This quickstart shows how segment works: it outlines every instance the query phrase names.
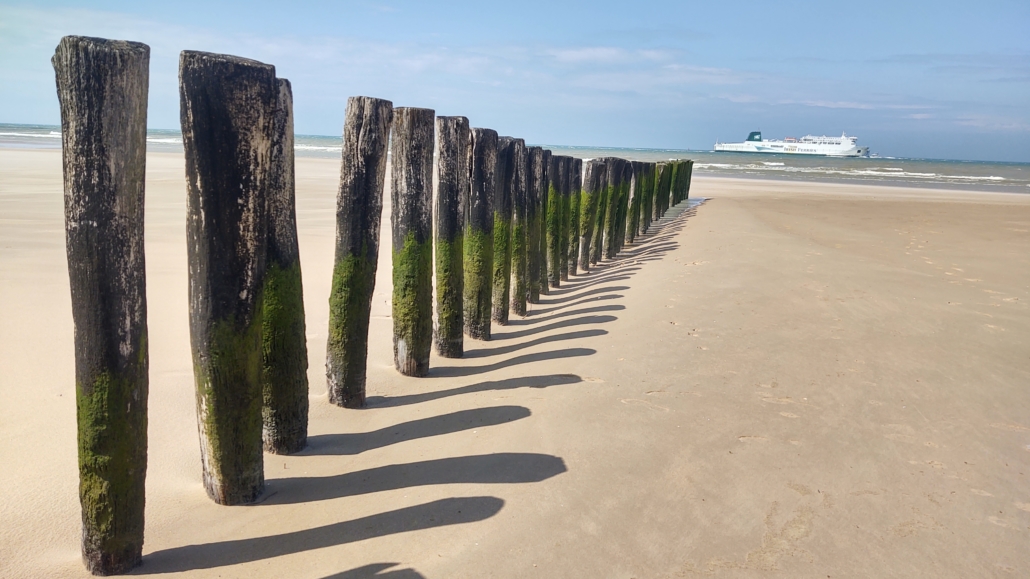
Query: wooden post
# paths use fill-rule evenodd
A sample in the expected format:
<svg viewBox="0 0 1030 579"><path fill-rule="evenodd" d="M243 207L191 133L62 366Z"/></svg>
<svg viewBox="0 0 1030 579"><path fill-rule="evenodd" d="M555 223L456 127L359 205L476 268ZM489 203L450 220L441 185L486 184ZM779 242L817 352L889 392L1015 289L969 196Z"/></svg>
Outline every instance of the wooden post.
<svg viewBox="0 0 1030 579"><path fill-rule="evenodd" d="M465 222L470 183L471 134L467 117L436 117L437 146L435 224L436 297L437 301L435 330L434 335L438 354L448 358L459 358L463 356L463 298L464 284L463 245Z"/></svg>
<svg viewBox="0 0 1030 579"><path fill-rule="evenodd" d="M329 401L339 406L357 408L364 406L369 322L378 260L379 238L388 141L393 108L391 101L365 97L348 98L344 128L340 186L337 197L335 257L329 305L329 327L327 344L326 367Z"/></svg>
<svg viewBox="0 0 1030 579"><path fill-rule="evenodd" d="M186 163L190 325L204 483L207 493L217 504L236 505L254 501L263 491L262 414L262 310L268 235L267 202L275 111L279 91L273 66L233 56L187 51L180 55L180 112Z"/></svg>
<svg viewBox="0 0 1030 579"><path fill-rule="evenodd" d="M545 213L541 205L544 185L543 155L544 151L541 147L527 147L527 154L528 159L526 180L528 197L527 204L527 214L528 286L528 303L539 303L541 291L541 269L546 262L541 241L541 231L543 227L543 217Z"/></svg>
<svg viewBox="0 0 1030 579"><path fill-rule="evenodd" d="M600 159L602 166L600 169L598 185L598 203L594 226L594 233L591 245L590 264L596 264L602 259L603 251L604 227L610 194L610 189L608 176L611 171L614 158L608 157Z"/></svg>
<svg viewBox="0 0 1030 579"><path fill-rule="evenodd" d="M394 358L395 368L403 375L420 377L428 375L432 342L433 301L432 294L432 176L433 164L435 111L431 109L403 107L394 109L391 140L392 274L393 285L392 304Z"/></svg>
<svg viewBox="0 0 1030 579"><path fill-rule="evenodd" d="M464 239L464 315L465 333L476 339L489 340L491 336L493 252L494 246L494 222L493 205L495 197L498 139L497 132L490 129L472 128L472 146L471 185Z"/></svg>
<svg viewBox="0 0 1030 579"><path fill-rule="evenodd" d="M600 176L605 170L604 159L589 159L584 164L580 199L579 226L579 238L577 255L579 269L588 272L590 268L590 257L600 194Z"/></svg>
<svg viewBox="0 0 1030 579"><path fill-rule="evenodd" d="M571 210L571 166L572 157L562 156L560 160L560 190L562 199L560 229L560 277L562 281L569 281L569 262Z"/></svg>
<svg viewBox="0 0 1030 579"><path fill-rule="evenodd" d="M643 184L641 214L641 221L639 231L640 236L649 232L653 211L655 173L656 167L656 163L645 163L644 173L646 177Z"/></svg>
<svg viewBox="0 0 1030 579"><path fill-rule="evenodd" d="M689 199L689 195L690 187L692 179L692 172L694 164L694 160L688 160L687 171L686 184L686 188L684 196L684 199Z"/></svg>
<svg viewBox="0 0 1030 579"><path fill-rule="evenodd" d="M561 277L562 251L562 223L564 200L562 183L563 177L563 156L553 155L550 160L548 171L548 201L547 230L548 282L550 286L556 288L560 287Z"/></svg>
<svg viewBox="0 0 1030 579"><path fill-rule="evenodd" d="M548 240L548 234L550 225L551 193L551 176L553 164L552 159L553 155L550 150L544 149L541 163L542 177L541 186L541 210L540 244L541 250L540 281L541 294L548 295L550 286L549 267L550 254Z"/></svg>
<svg viewBox="0 0 1030 579"><path fill-rule="evenodd" d="M515 171L514 153L515 138L503 136L498 138L495 200L493 208L494 218L493 240L494 244L494 258L492 278L493 289L492 302L492 320L501 325L507 325L509 315L512 245L513 186Z"/></svg>
<svg viewBox="0 0 1030 579"><path fill-rule="evenodd" d="M278 90L273 129L269 182L267 197L268 211L268 235L262 309L262 346L263 438L265 451L278 454L291 454L306 447L309 402L308 398L307 355L301 268L297 235L295 194L293 101L290 81L277 78Z"/></svg>
<svg viewBox="0 0 1030 579"><path fill-rule="evenodd" d="M567 259L569 276L577 275L577 268L579 252L580 236L581 195L582 183L582 160L577 158L570 158L569 180L570 184L570 209Z"/></svg>
<svg viewBox="0 0 1030 579"><path fill-rule="evenodd" d="M523 139L515 139L512 160L515 168L512 189L513 204L511 257L511 310L520 316L526 316L529 291L528 280L528 258L529 228L528 221L529 195L527 183L527 173L528 165L527 150Z"/></svg>
<svg viewBox="0 0 1030 579"><path fill-rule="evenodd" d="M66 240L74 334L75 372L82 558L87 570L96 575L122 574L140 564L144 535L145 480L147 467L148 344L144 240L144 185L150 48L141 43L72 36L61 39L52 59L61 111Z"/></svg>
<svg viewBox="0 0 1030 579"><path fill-rule="evenodd" d="M603 256L607 259L613 259L617 252L617 238L616 234L621 204L623 171L624 159L614 158L608 165L608 200L604 223Z"/></svg>
<svg viewBox="0 0 1030 579"><path fill-rule="evenodd" d="M631 177L629 191L629 207L627 217L627 223L623 229L625 242L631 244L634 242L638 226L641 203L641 194L643 174L642 171L643 163L636 161L630 161Z"/></svg>
<svg viewBox="0 0 1030 579"><path fill-rule="evenodd" d="M665 205L668 199L668 192L671 175L671 168L669 162L658 163L657 172L657 177L655 185L655 192L653 220L658 221L664 215L665 209Z"/></svg>
<svg viewBox="0 0 1030 579"><path fill-rule="evenodd" d="M626 231L630 208L630 197L633 174L632 163L624 160L621 182L620 204L617 216L616 229L615 233L616 239L616 254L622 250L625 243Z"/></svg>

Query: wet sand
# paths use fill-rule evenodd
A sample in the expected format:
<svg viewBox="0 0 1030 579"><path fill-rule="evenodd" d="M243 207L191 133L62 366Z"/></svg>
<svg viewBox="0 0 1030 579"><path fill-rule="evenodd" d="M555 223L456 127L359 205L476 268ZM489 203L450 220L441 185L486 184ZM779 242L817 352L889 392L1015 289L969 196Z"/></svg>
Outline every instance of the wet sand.
<svg viewBox="0 0 1030 579"><path fill-rule="evenodd" d="M392 370L388 233L383 236L370 340L368 409L344 410L326 403L324 362L338 161L298 158L298 216L306 301L311 392L310 448L292 457L265 455L268 492L257 506L217 507L201 487L187 319L184 172L179 154L149 155L146 228L151 381L146 546L138 575L180 574L187 577L410 578L497 577L927 577L1026 576L1030 565L1030 196L1021 195L695 177L691 195L709 199L699 207L675 207L654 233L613 261L563 286L486 342L467 341L465 360L433 359L429 378L404 378ZM81 577L71 315L64 247L60 152L0 149L0 490L0 577Z"/></svg>

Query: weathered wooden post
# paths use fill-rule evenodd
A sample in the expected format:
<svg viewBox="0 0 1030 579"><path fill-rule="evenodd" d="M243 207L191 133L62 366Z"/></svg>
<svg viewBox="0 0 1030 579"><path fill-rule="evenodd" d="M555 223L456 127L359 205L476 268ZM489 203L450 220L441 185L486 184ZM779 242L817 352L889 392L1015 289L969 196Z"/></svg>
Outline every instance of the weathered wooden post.
<svg viewBox="0 0 1030 579"><path fill-rule="evenodd" d="M493 205L495 197L498 139L497 132L490 129L472 128L471 184L464 240L464 297L463 301L465 333L476 339L489 340L491 336L493 252L494 246L494 218Z"/></svg>
<svg viewBox="0 0 1030 579"><path fill-rule="evenodd" d="M512 222L511 295L511 310L520 316L526 316L529 291L528 278L528 261L529 225L528 221L529 197L527 182L527 173L528 165L527 150L523 139L515 139L512 158L515 169L512 188L513 212Z"/></svg>
<svg viewBox="0 0 1030 579"><path fill-rule="evenodd" d="M630 197L633 173L632 163L624 160L622 178L620 198L620 205L617 217L616 229L615 233L616 239L616 254L623 249L625 242L626 231L630 208Z"/></svg>
<svg viewBox="0 0 1030 579"><path fill-rule="evenodd" d="M593 239L591 243L590 264L596 264L602 259L603 251L604 227L610 194L610 187L608 177L615 159L610 157L600 159L602 166L600 170L598 185L598 205L595 218Z"/></svg>
<svg viewBox="0 0 1030 579"><path fill-rule="evenodd" d="M694 164L694 160L688 160L686 182L686 189L684 195L684 199L689 199L689 195L690 187L692 180L692 172Z"/></svg>
<svg viewBox="0 0 1030 579"><path fill-rule="evenodd" d="M608 166L608 189L609 193L606 213L604 223L603 256L607 259L613 259L617 252L617 227L622 200L622 180L625 160L615 157Z"/></svg>
<svg viewBox="0 0 1030 579"><path fill-rule="evenodd" d="M270 453L287 454L297 452L306 446L309 403L308 399L307 354L301 269L296 224L293 102L290 81L277 78L278 92L275 113L267 194L268 214L268 235L262 309L262 351L263 433L264 449Z"/></svg>
<svg viewBox="0 0 1030 579"><path fill-rule="evenodd" d="M528 303L539 303L541 291L541 268L545 266L546 260L541 242L541 234L545 212L542 207L542 201L544 182L544 172L542 167L544 150L540 147L527 147L527 173L526 177L528 197L527 207L528 285Z"/></svg>
<svg viewBox="0 0 1030 579"><path fill-rule="evenodd" d="M563 167L563 156L553 155L550 160L548 171L548 207L547 228L548 282L550 286L556 288L560 287L561 277L562 251L562 221L564 205L564 199L562 183L564 174Z"/></svg>
<svg viewBox="0 0 1030 579"><path fill-rule="evenodd" d="M639 231L640 235L646 234L650 228L653 210L654 196L654 187L656 163L645 163L644 167L645 177L642 193L641 219Z"/></svg>
<svg viewBox="0 0 1030 579"><path fill-rule="evenodd" d="M329 305L329 324L326 361L327 384L330 402L342 407L357 408L364 406L369 325L373 290L376 276L388 140L393 108L391 101L365 97L350 97L347 104L344 127L340 186L337 197L335 257Z"/></svg>
<svg viewBox="0 0 1030 579"><path fill-rule="evenodd" d="M577 158L570 158L569 180L570 184L570 209L567 258L568 266L568 272L570 276L577 275L577 268L579 252L580 236L581 194L582 184L582 160Z"/></svg>
<svg viewBox="0 0 1030 579"><path fill-rule="evenodd" d="M579 224L579 239L577 251L578 267L585 272L589 272L591 250L599 198L600 198L600 175L604 170L604 159L589 159L583 163L583 172L580 199Z"/></svg>
<svg viewBox="0 0 1030 579"><path fill-rule="evenodd" d="M626 226L623 228L625 243L632 244L635 239L638 225L641 203L641 195L643 174L642 169L644 163L636 161L630 161L631 177L629 191L629 206Z"/></svg>
<svg viewBox="0 0 1030 579"><path fill-rule="evenodd" d="M187 235L190 325L204 483L208 495L218 504L233 505L253 502L263 492L262 413L262 310L268 235L267 203L275 111L279 91L273 66L233 56L183 50L180 57L180 112L186 162L187 200Z"/></svg>
<svg viewBox="0 0 1030 579"><path fill-rule="evenodd" d="M470 183L471 134L467 117L436 117L437 148L435 222L436 307L435 341L438 353L446 358L459 358L463 356L463 332L464 250L463 246L465 222Z"/></svg>
<svg viewBox="0 0 1030 579"><path fill-rule="evenodd" d="M657 172L657 177L655 185L655 194L653 220L657 221L661 219L665 212L671 175L671 168L669 162L658 163Z"/></svg>
<svg viewBox="0 0 1030 579"><path fill-rule="evenodd" d="M549 294L550 280L550 247L548 242L551 212L551 188L553 161L553 153L545 148L541 162L542 175L541 196L541 216L540 239L541 253L540 282L541 294L545 295Z"/></svg>
<svg viewBox="0 0 1030 579"><path fill-rule="evenodd" d="M675 195L677 180L678 182L679 165L679 161L672 161L670 164L670 174L668 190L663 194L664 212L667 212L669 208L671 208L675 201Z"/></svg>
<svg viewBox="0 0 1030 579"><path fill-rule="evenodd" d="M493 208L494 216L494 229L493 233L494 257L492 280L493 287L492 304L492 320L501 325L507 325L509 315L512 245L513 184L515 169L514 158L515 138L502 136L498 140L495 199Z"/></svg>
<svg viewBox="0 0 1030 579"><path fill-rule="evenodd" d="M148 354L144 237L145 161L150 48L140 43L66 35L60 42L52 59L61 111L66 239L74 332L76 399L82 558L87 570L96 575L124 574L141 562L144 533L145 483L147 464Z"/></svg>
<svg viewBox="0 0 1030 579"><path fill-rule="evenodd" d="M559 254L560 281L568 281L569 272L568 265L570 220L571 214L571 180L570 176L571 164L571 158L567 156L560 156L559 161L559 189L562 200L559 227L559 241L560 245Z"/></svg>
<svg viewBox="0 0 1030 579"><path fill-rule="evenodd" d="M433 164L435 111L431 109L403 107L394 109L391 142L391 179L392 279L393 283L392 304L394 358L395 368L403 375L420 377L428 375L432 342L433 301L432 296L432 170Z"/></svg>

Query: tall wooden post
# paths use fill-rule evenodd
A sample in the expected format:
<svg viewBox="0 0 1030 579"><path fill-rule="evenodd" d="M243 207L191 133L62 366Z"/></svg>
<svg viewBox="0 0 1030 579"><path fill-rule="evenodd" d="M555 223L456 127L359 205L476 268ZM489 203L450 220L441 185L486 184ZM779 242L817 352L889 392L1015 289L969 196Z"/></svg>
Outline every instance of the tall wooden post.
<svg viewBox="0 0 1030 579"><path fill-rule="evenodd" d="M308 399L307 354L301 268L297 235L295 193L293 100L290 81L277 78L278 91L273 130L269 182L267 193L268 215L268 238L262 308L262 346L263 438L265 451L278 454L291 454L306 447L309 403Z"/></svg>
<svg viewBox="0 0 1030 579"><path fill-rule="evenodd" d="M528 221L529 193L527 183L527 173L528 165L527 150L523 139L515 139L512 157L514 172L512 184L512 196L513 204L511 257L511 310L520 316L526 316L529 290L528 283L528 258L529 228Z"/></svg>
<svg viewBox="0 0 1030 579"><path fill-rule="evenodd" d="M567 156L562 156L560 162L560 187L562 199L560 229L560 276L562 281L569 281L569 260L571 221L571 180L572 158Z"/></svg>
<svg viewBox="0 0 1030 579"><path fill-rule="evenodd" d="M664 215L665 207L665 202L668 198L668 191L671 174L671 169L670 164L666 162L662 162L657 165L656 179L654 193L654 202L653 221L658 221Z"/></svg>
<svg viewBox="0 0 1030 579"><path fill-rule="evenodd" d="M568 250L567 254L568 270L570 276L577 275L577 269L580 240L580 225L582 178L582 160L577 158L570 158L569 180L570 184L570 210L568 240Z"/></svg>
<svg viewBox="0 0 1030 579"><path fill-rule="evenodd" d="M433 300L432 295L432 176L433 164L435 111L431 109L403 107L394 109L391 140L392 274L393 287L392 306L394 359L395 367L402 375L421 377L428 374L432 341Z"/></svg>
<svg viewBox="0 0 1030 579"><path fill-rule="evenodd" d="M329 324L326 361L327 383L330 403L349 408L360 408L365 404L368 337L372 297L376 276L388 140L393 108L391 101L365 97L350 97L347 104L344 127L340 186L337 198L335 257L329 305Z"/></svg>
<svg viewBox="0 0 1030 579"><path fill-rule="evenodd" d="M619 158L613 158L612 162L608 164L608 202L604 222L603 256L607 259L615 257L617 250L617 238L616 234L621 204L623 170L624 160Z"/></svg>
<svg viewBox="0 0 1030 579"><path fill-rule="evenodd" d="M638 233L641 235L646 234L650 227L652 217L654 197L654 188L656 163L644 163L645 180L643 184L640 227Z"/></svg>
<svg viewBox="0 0 1030 579"><path fill-rule="evenodd" d="M632 162L627 161L623 161L623 170L621 182L620 205L617 220L615 233L616 239L616 253L620 252L624 247L630 208L630 198L633 174Z"/></svg>
<svg viewBox="0 0 1030 579"><path fill-rule="evenodd" d="M509 315L512 245L513 184L515 173L515 163L514 158L515 138L502 136L498 138L496 183L494 208L494 258L492 278L493 289L492 304L492 320L501 325L507 325Z"/></svg>
<svg viewBox="0 0 1030 579"><path fill-rule="evenodd" d="M435 213L436 310L435 341L438 354L448 358L459 358L463 356L463 324L464 258L463 241L470 182L471 134L467 117L436 117L437 147Z"/></svg>
<svg viewBox="0 0 1030 579"><path fill-rule="evenodd" d="M144 536L145 483L147 464L148 352L144 235L145 161L150 48L142 43L72 36L61 39L52 59L61 111L66 239L74 332L75 372L82 558L87 570L96 575L123 574L140 563Z"/></svg>
<svg viewBox="0 0 1030 579"><path fill-rule="evenodd" d="M599 175L598 194L598 203L594 226L594 233L591 245L590 260L590 264L596 264L602 259L603 251L604 227L610 194L609 174L613 171L612 165L616 159L608 157L600 159L602 163L602 168Z"/></svg>
<svg viewBox="0 0 1030 579"><path fill-rule="evenodd" d="M563 157L555 154L550 160L548 171L548 200L547 233L548 284L552 287L556 288L560 287L561 278L562 248L562 223L564 199L562 190L563 164Z"/></svg>
<svg viewBox="0 0 1030 579"><path fill-rule="evenodd" d="M686 182L686 188L685 192L684 199L689 199L689 195L690 187L692 180L692 172L694 164L694 160L688 160Z"/></svg>
<svg viewBox="0 0 1030 579"><path fill-rule="evenodd" d="M551 195L553 164L553 153L545 148L541 162L542 175L541 196L541 222L540 233L541 255L540 282L541 294L545 295L549 294L550 280L550 268L549 263L550 257L549 234L551 211Z"/></svg>
<svg viewBox="0 0 1030 579"><path fill-rule="evenodd" d="M476 339L489 340L491 336L493 254L494 244L494 216L493 205L495 197L498 139L497 132L490 129L472 128L472 151L471 184L464 240L464 315L465 333Z"/></svg>
<svg viewBox="0 0 1030 579"><path fill-rule="evenodd" d="M252 502L262 493L264 485L262 442L262 310L267 248L267 201L275 111L279 91L273 66L233 56L185 51L180 56L180 112L186 163L190 327L205 491L216 503L230 505Z"/></svg>
<svg viewBox="0 0 1030 579"><path fill-rule="evenodd" d="M541 268L546 268L546 259L541 241L541 235L545 212L542 206L544 179L543 161L544 153L542 147L527 147L527 154L528 161L526 178L528 197L527 207L528 289L528 303L539 303L541 291Z"/></svg>
<svg viewBox="0 0 1030 579"><path fill-rule="evenodd" d="M579 239L577 255L579 268L585 272L589 271L591 250L600 193L600 174L605 170L604 159L591 159L583 162L583 172L580 198L579 227Z"/></svg>

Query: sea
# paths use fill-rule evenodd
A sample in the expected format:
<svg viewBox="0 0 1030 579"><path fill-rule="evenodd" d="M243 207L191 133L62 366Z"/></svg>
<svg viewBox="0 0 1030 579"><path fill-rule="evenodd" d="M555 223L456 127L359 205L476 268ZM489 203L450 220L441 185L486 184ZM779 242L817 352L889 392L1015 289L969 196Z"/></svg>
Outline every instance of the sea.
<svg viewBox="0 0 1030 579"><path fill-rule="evenodd" d="M578 147L541 144L556 154L585 158L608 156L644 161L663 161L673 159L691 159L695 161L694 172L699 176L794 180L834 183L838 182L993 191L1030 194L1030 163L986 162L895 157L839 158L774 154L732 153L698 150ZM57 149L61 147L59 126L0 124L0 148ZM339 158L342 150L342 136L295 135L295 154L299 157ZM182 152L182 134L176 130L150 129L147 136L148 150L154 152Z"/></svg>

